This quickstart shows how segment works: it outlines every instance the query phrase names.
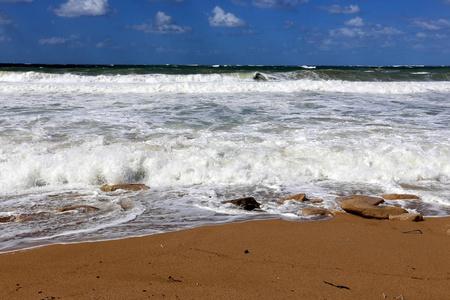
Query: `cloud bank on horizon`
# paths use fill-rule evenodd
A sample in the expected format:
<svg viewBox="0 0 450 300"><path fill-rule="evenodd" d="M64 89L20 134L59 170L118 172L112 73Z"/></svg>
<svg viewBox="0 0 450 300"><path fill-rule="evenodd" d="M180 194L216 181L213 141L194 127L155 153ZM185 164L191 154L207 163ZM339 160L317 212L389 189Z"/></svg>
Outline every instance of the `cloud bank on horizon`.
<svg viewBox="0 0 450 300"><path fill-rule="evenodd" d="M449 65L450 33L450 0L411 1L406 0L218 0L213 2L205 0L142 0L130 1L108 0L53 0L45 1L23 0L0 0L0 63L161 64L255 64L278 65L390 65L394 64L417 65Z"/></svg>

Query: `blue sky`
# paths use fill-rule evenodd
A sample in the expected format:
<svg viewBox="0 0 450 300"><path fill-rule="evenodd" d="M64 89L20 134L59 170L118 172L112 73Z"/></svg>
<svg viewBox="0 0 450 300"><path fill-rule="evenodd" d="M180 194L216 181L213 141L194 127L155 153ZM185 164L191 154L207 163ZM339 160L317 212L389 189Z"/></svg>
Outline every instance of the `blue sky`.
<svg viewBox="0 0 450 300"><path fill-rule="evenodd" d="M172 64L333 65L450 65L450 0L217 0L0 0L0 63L106 64Z"/></svg>

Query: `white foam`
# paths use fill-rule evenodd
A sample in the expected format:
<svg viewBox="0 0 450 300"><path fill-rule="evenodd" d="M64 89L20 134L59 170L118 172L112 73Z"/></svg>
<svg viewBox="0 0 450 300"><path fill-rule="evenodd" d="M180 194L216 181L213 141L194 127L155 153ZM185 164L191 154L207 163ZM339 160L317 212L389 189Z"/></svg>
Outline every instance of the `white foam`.
<svg viewBox="0 0 450 300"><path fill-rule="evenodd" d="M252 73L220 74L167 75L160 74L146 75L112 75L84 76L72 74L52 74L33 72L18 73L12 72L1 72L0 77L0 84L2 92L10 93L29 92L45 93L49 92L56 93L150 93L189 93L193 94L210 93L229 93L276 92L295 93L308 91L337 93L386 94L409 94L433 92L450 92L450 82L359 82L336 80L308 79L256 82L252 80Z"/></svg>

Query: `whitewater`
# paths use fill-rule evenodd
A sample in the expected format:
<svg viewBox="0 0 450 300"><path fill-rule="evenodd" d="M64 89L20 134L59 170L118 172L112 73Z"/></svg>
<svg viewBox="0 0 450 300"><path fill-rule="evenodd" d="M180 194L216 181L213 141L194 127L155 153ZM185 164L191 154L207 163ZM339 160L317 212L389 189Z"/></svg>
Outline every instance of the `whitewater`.
<svg viewBox="0 0 450 300"><path fill-rule="evenodd" d="M450 68L420 66L352 67L303 66L293 67L239 66L101 66L0 65L0 221L0 252L52 244L115 239L159 233L201 226L261 219L281 218L293 221L313 221L325 219L330 216L305 216L300 213L306 207L340 209L335 197L351 194L378 195L389 193L403 193L419 195L421 202L407 200L396 202L409 211L422 213L426 217L450 216ZM246 196L255 197L262 205L260 211L246 211L220 202ZM134 192L118 191L107 193L100 191L101 184L142 183L150 186L149 190ZM289 202L280 205L277 200L297 193L306 193L308 197L323 200L320 204ZM81 208L66 211L62 209L77 206Z"/></svg>

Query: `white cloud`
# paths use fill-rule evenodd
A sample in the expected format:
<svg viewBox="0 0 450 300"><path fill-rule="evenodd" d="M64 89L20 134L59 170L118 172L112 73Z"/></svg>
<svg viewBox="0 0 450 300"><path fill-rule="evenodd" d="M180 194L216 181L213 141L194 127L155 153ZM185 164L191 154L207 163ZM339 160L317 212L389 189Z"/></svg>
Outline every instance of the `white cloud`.
<svg viewBox="0 0 450 300"><path fill-rule="evenodd" d="M329 31L329 35L332 37L339 38L343 37L346 38L377 38L398 35L402 34L403 32L394 28L390 27L385 27L381 25L377 24L369 27L363 28L346 28L346 27L334 29Z"/></svg>
<svg viewBox="0 0 450 300"><path fill-rule="evenodd" d="M414 26L427 30L434 31L442 30L448 28L450 28L450 22L444 19L438 19L440 20L427 22L423 21L417 21L413 23L413 27Z"/></svg>
<svg viewBox="0 0 450 300"><path fill-rule="evenodd" d="M41 39L39 40L39 44L44 45L53 45L64 44L68 42L70 40L67 38L53 37L51 38L45 39Z"/></svg>
<svg viewBox="0 0 450 300"><path fill-rule="evenodd" d="M321 6L317 7L318 9L323 10L331 14L355 14L360 13L360 10L358 6L356 5L343 6L337 5L333 5L331 6Z"/></svg>
<svg viewBox="0 0 450 300"><path fill-rule="evenodd" d="M92 16L100 16L108 14L110 12L110 8L107 0L68 0L68 2L64 3L57 9L53 9L53 11L57 16L64 17L69 17Z"/></svg>
<svg viewBox="0 0 450 300"><path fill-rule="evenodd" d="M10 42L11 40L11 38L4 36L3 35L3 31L0 27L0 42Z"/></svg>
<svg viewBox="0 0 450 300"><path fill-rule="evenodd" d="M1 10L0 13L0 25L8 25L13 23Z"/></svg>
<svg viewBox="0 0 450 300"><path fill-rule="evenodd" d="M156 34L179 34L188 33L192 31L191 27L187 26L183 26L177 25L171 16L167 15L163 12L159 11L156 15L155 19L149 24L144 23L140 25L134 26L129 27L129 28L147 33Z"/></svg>
<svg viewBox="0 0 450 300"><path fill-rule="evenodd" d="M291 8L298 5L309 2L309 0L252 0L252 5L262 8Z"/></svg>
<svg viewBox="0 0 450 300"><path fill-rule="evenodd" d="M40 45L59 45L71 43L72 43L73 46L74 43L71 42L77 42L75 41L79 39L79 35L72 35L67 38L58 37L54 37L46 39L40 39L39 42Z"/></svg>
<svg viewBox="0 0 450 300"><path fill-rule="evenodd" d="M289 29L293 27L294 27L294 22L290 21L286 21L282 28L285 29Z"/></svg>
<svg viewBox="0 0 450 300"><path fill-rule="evenodd" d="M214 15L215 16L209 17L209 25L213 27L242 27L246 26L246 22L243 20L235 16L234 14L230 13L225 13L223 9L222 9L218 6L216 6L212 11Z"/></svg>
<svg viewBox="0 0 450 300"><path fill-rule="evenodd" d="M357 37L361 37L365 35L365 32L362 30L358 28L351 28L353 29L347 28L337 28L339 29L334 29L329 32L331 37L338 37L336 38L343 37L350 38Z"/></svg>
<svg viewBox="0 0 450 300"><path fill-rule="evenodd" d="M421 38L425 38L428 36L426 34L422 32L418 32L416 35L416 37Z"/></svg>
<svg viewBox="0 0 450 300"><path fill-rule="evenodd" d="M346 26L357 27L361 27L365 26L365 24L362 18L358 17L356 17L352 19L347 21L344 23Z"/></svg>

